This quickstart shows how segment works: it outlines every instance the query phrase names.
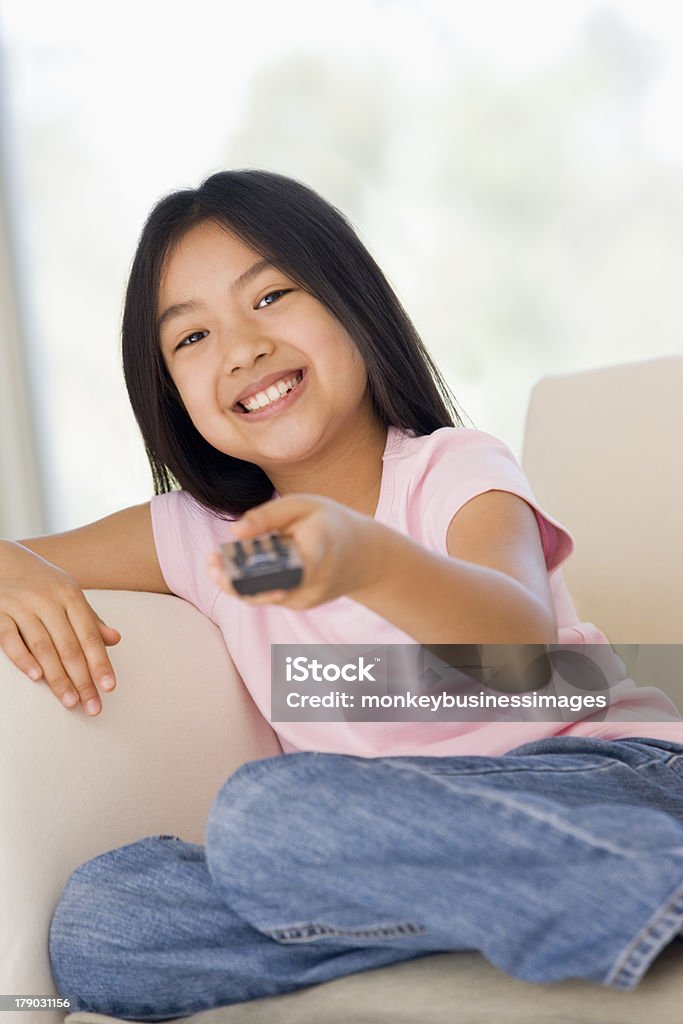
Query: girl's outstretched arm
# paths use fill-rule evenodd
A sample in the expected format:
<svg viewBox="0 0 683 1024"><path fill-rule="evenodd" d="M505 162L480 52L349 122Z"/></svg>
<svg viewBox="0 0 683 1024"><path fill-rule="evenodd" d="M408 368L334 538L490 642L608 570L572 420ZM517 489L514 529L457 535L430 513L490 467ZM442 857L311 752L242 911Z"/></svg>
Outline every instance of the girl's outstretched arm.
<svg viewBox="0 0 683 1024"><path fill-rule="evenodd" d="M448 557L428 550L404 535L373 521L383 568L376 581L350 596L389 620L421 644L557 644L557 623L538 526L531 505L510 492L491 490L472 498L452 519L447 534Z"/></svg>
<svg viewBox="0 0 683 1024"><path fill-rule="evenodd" d="M429 550L407 536L337 502L315 495L288 495L252 509L233 528L235 539L245 539L277 530L291 537L304 564L304 581L292 591L270 592L251 597L236 595L216 556L209 559L209 572L225 589L251 604L273 603L296 609L309 608L345 595L385 618L421 644L544 644L557 642L557 626L538 525L531 505L510 492L493 490L471 499L452 519L447 536L448 557Z"/></svg>

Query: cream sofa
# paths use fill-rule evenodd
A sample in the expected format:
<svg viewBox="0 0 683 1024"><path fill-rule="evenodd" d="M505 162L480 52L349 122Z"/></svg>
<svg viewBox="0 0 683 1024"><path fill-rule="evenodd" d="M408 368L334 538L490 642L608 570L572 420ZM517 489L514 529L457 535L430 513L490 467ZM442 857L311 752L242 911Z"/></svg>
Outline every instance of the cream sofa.
<svg viewBox="0 0 683 1024"><path fill-rule="evenodd" d="M119 683L96 720L61 708L45 685L31 683L0 653L3 714L0 718L0 995L57 995L51 975L47 946L48 922L68 875L81 863L105 851L153 834L173 834L201 844L210 804L225 778L245 761L282 754L276 736L257 711L236 672L217 627L187 603L175 597L133 592L87 591L89 603L124 636L110 652ZM670 357L542 379L531 394L522 462L540 503L574 532L578 547L563 569L581 619L595 621L634 663L644 651L638 644L683 643L683 567L679 509L683 506L683 477L680 442L683 431L683 357ZM660 955L637 990L622 993L579 980L542 985L521 982L495 969L478 953L449 953L427 956L278 996L196 1014L207 1024L362 1024L386 1021L395 1024L548 1024L552 1022L604 1024L683 1020L683 942L674 942ZM3 1017L6 1024L61 1024L62 1011L32 1010ZM73 1013L67 1024L110 1019L96 1014Z"/></svg>

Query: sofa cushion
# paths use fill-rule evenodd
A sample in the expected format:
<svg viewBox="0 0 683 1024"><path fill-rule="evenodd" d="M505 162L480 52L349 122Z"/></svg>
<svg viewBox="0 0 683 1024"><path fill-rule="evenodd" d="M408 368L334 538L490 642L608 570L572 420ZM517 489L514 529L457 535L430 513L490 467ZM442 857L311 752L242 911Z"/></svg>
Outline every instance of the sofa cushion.
<svg viewBox="0 0 683 1024"><path fill-rule="evenodd" d="M639 985L631 991L618 991L593 982L576 980L539 984L522 981L505 974L476 952L430 954L382 968L354 974L286 994L208 1010L177 1020L182 1024L347 1024L486 1024L598 1024L650 1024L654 1021L681 1021L683 1001L683 942L673 941L654 962ZM118 1019L91 1012L77 1012L67 1015L64 1024L110 1024Z"/></svg>

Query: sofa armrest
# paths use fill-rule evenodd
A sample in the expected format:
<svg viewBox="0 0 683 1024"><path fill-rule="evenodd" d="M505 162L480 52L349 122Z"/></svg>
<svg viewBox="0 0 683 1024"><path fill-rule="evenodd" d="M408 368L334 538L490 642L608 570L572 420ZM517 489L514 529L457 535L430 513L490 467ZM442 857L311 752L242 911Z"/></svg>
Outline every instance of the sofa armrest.
<svg viewBox="0 0 683 1024"><path fill-rule="evenodd" d="M101 692L103 710L93 719L78 706L73 710L64 709L44 681L33 683L0 650L0 688L3 712L0 722L0 994L56 994L50 968L47 943L50 918L69 875L78 865L106 851L153 834L172 834L203 845L205 824L211 803L225 779L244 762L283 754L275 733L254 704L232 662L219 629L190 604L174 596L124 591L86 591L86 598L103 620L121 630L122 641L107 649L118 680L113 693ZM21 1024L54 1024L62 1018L51 1011L22 1011Z"/></svg>

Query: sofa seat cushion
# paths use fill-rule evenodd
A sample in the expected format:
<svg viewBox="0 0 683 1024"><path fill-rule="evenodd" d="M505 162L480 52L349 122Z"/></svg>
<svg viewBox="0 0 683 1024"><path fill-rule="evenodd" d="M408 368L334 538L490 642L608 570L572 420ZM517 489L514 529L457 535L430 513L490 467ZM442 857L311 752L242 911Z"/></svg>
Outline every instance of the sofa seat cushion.
<svg viewBox="0 0 683 1024"><path fill-rule="evenodd" d="M203 1011L179 1020L179 1024L358 1024L499 1024L612 1024L650 1024L654 1021L680 1021L683 1007L683 942L674 941L660 954L636 989L621 992L590 981L574 980L542 984L528 983L505 974L476 952L430 954L382 968L354 974L286 994ZM89 1011L67 1014L64 1024L111 1024L119 1019Z"/></svg>

